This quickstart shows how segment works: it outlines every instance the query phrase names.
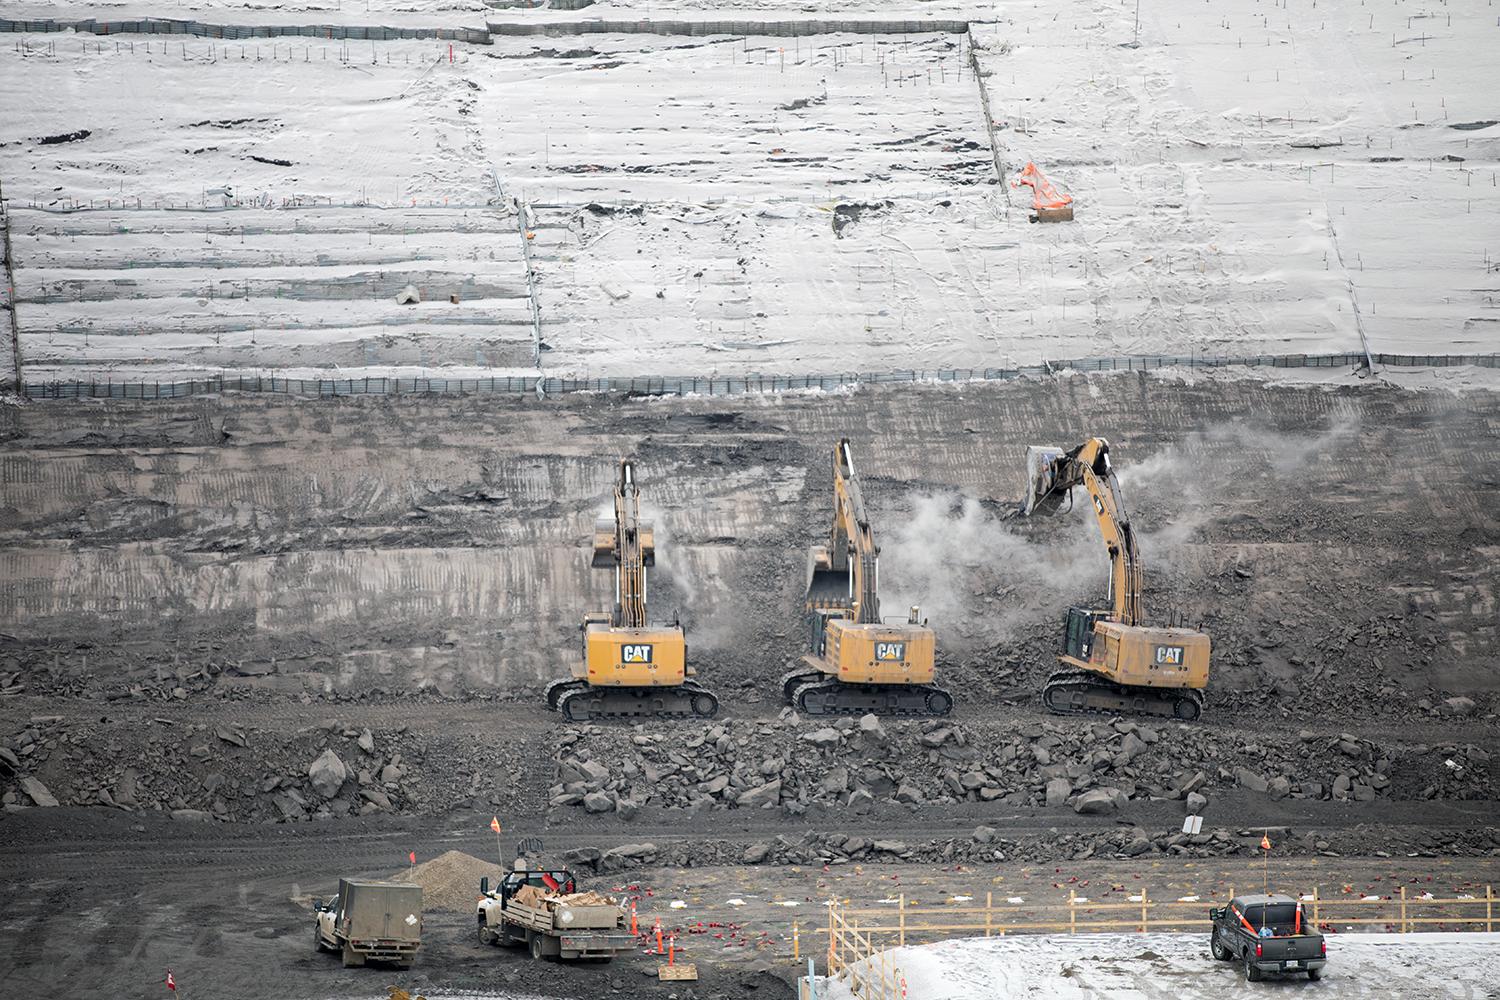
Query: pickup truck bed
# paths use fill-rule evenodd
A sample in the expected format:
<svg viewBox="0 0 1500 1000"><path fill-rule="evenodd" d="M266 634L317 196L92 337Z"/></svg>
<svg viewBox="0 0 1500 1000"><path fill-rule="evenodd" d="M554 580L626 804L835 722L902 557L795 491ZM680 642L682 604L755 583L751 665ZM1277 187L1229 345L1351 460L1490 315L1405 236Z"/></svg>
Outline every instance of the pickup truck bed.
<svg viewBox="0 0 1500 1000"><path fill-rule="evenodd" d="M1269 974L1306 973L1310 979L1319 979L1326 962L1326 945L1321 934L1308 931L1300 902L1285 896L1255 895L1235 898L1228 906L1210 911L1214 923L1211 939L1211 949L1215 958L1225 961L1238 961L1243 964L1247 981L1256 982Z"/></svg>

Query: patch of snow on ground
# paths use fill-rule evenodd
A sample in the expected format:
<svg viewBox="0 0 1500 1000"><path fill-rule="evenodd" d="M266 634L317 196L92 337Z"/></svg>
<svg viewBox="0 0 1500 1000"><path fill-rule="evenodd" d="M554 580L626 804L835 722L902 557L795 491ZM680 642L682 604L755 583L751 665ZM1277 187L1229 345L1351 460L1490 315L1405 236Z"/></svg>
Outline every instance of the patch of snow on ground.
<svg viewBox="0 0 1500 1000"><path fill-rule="evenodd" d="M1489 1000L1500 982L1500 933L1330 934L1328 963L1322 981L1312 985L1302 974L1247 987L1238 965L1215 961L1209 953L1206 935L1147 934L1143 935L1021 936L963 939L891 950L889 956L904 971L910 1000L1083 1000L1088 997L1115 1000L1239 1000L1252 995L1308 990L1326 1000L1394 998L1405 1000ZM831 982L819 1000L854 1000L846 985Z"/></svg>

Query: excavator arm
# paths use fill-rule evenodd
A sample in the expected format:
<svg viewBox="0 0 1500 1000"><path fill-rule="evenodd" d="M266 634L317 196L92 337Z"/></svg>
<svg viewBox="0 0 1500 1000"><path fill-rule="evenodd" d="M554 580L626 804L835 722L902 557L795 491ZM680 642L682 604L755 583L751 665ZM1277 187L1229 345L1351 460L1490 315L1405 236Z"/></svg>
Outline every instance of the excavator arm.
<svg viewBox="0 0 1500 1000"><path fill-rule="evenodd" d="M1126 511L1119 483L1109 459L1109 445L1107 439L1095 437L1066 452L1055 448L1028 448L1028 489L1022 512L1025 516L1054 513L1071 495L1073 487L1084 486L1088 491L1102 538L1105 543L1111 563L1110 594L1113 620L1132 627L1145 621L1142 606L1142 568L1134 533Z"/></svg>
<svg viewBox="0 0 1500 1000"><path fill-rule="evenodd" d="M852 460L848 439L840 439L833 452L834 512L829 545L813 549L813 563L808 593L809 603L818 607L847 609L856 624L879 623L878 572L879 548L875 542Z"/></svg>
<svg viewBox="0 0 1500 1000"><path fill-rule="evenodd" d="M641 521L639 507L639 489L635 481L633 465L628 459L620 462L618 478L614 490L614 522L601 521L596 524L592 565L596 568L613 568L615 572L615 603L611 618L612 626L622 628L644 628L647 622L647 568L654 563L654 544L651 524Z"/></svg>

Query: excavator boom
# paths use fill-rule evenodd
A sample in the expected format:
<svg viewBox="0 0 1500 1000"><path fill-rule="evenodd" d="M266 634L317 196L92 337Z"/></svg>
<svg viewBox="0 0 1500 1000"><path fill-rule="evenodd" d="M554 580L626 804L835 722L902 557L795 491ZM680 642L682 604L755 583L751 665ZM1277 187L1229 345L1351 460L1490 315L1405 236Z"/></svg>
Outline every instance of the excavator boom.
<svg viewBox="0 0 1500 1000"><path fill-rule="evenodd" d="M1022 511L1026 515L1054 513L1065 500L1071 501L1071 489L1080 485L1087 489L1111 564L1110 596L1113 620L1125 625L1134 625L1143 620L1141 563L1134 532L1126 511L1121 489L1109 458L1109 444L1104 438L1092 438L1070 451L1049 447L1032 447L1027 450L1028 488Z"/></svg>

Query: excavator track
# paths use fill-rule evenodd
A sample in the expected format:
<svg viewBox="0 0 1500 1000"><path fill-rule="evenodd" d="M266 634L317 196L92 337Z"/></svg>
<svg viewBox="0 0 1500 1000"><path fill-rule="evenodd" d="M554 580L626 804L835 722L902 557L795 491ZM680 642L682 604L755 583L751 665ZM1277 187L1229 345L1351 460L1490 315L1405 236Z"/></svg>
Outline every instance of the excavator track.
<svg viewBox="0 0 1500 1000"><path fill-rule="evenodd" d="M873 714L887 716L924 717L943 717L951 712L954 700L948 691L932 685L908 685L846 684L832 677L798 684L791 692L789 699L798 712L811 716L828 716ZM789 674L784 683L793 679Z"/></svg>
<svg viewBox="0 0 1500 1000"><path fill-rule="evenodd" d="M670 687L599 687L580 682L581 687L563 692L558 699L556 707L566 721L577 722L622 718L713 718L718 712L719 702L715 695L691 680L681 685Z"/></svg>
<svg viewBox="0 0 1500 1000"><path fill-rule="evenodd" d="M559 708L559 703L563 696L571 692L581 690L588 686L586 682L573 678L563 678L549 683L545 689L545 696L548 708L555 711Z"/></svg>
<svg viewBox="0 0 1500 1000"><path fill-rule="evenodd" d="M1068 669L1054 672L1045 684L1042 694L1042 701L1050 711L1060 715L1113 714L1127 714L1172 719L1179 721L1195 721L1201 716L1204 700L1202 692L1196 689L1149 688L1118 685L1086 670Z"/></svg>

